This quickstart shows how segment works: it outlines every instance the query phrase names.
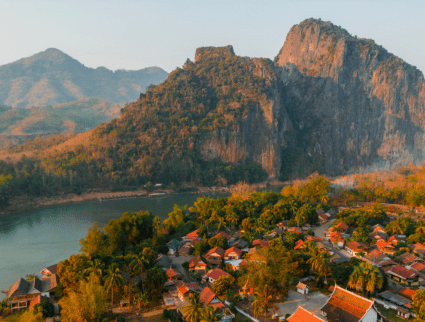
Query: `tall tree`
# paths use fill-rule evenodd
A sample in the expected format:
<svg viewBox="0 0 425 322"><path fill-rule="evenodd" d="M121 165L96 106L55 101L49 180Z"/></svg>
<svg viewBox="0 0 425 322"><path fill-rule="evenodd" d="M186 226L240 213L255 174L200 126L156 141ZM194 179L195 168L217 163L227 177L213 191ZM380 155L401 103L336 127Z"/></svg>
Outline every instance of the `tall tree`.
<svg viewBox="0 0 425 322"><path fill-rule="evenodd" d="M102 281L102 278L104 266L102 262L101 262L97 259L93 260L95 261L91 261L90 266L85 270L85 274L87 275L90 282L100 285Z"/></svg>
<svg viewBox="0 0 425 322"><path fill-rule="evenodd" d="M114 291L119 291L121 286L125 283L121 275L120 270L116 265L112 265L108 268L107 273L107 275L105 279L105 285L106 291L107 293L111 292L111 306L113 305L114 299Z"/></svg>
<svg viewBox="0 0 425 322"><path fill-rule="evenodd" d="M269 287L268 285L265 285L262 291L254 294L255 299L252 304L253 307L259 309L261 313L263 313L266 318L268 313L271 309L274 313L277 309L278 311L278 307L275 303L276 299L275 300L275 296L272 291Z"/></svg>
<svg viewBox="0 0 425 322"><path fill-rule="evenodd" d="M318 274L324 277L325 281L327 280L327 276L331 271L332 268L330 262L331 255L326 251L320 251L322 252L314 253L311 258L307 260L307 262L310 266L312 270L316 271L317 273Z"/></svg>
<svg viewBox="0 0 425 322"><path fill-rule="evenodd" d="M373 265L363 262L354 268L352 273L349 278L348 287L364 293L367 292L371 293L375 293L376 290L381 289L383 285L384 279L383 275L379 268Z"/></svg>
<svg viewBox="0 0 425 322"><path fill-rule="evenodd" d="M221 318L217 311L218 310L214 307L208 306L209 305L205 306L204 310L202 310L200 322L220 322L221 320Z"/></svg>
<svg viewBox="0 0 425 322"><path fill-rule="evenodd" d="M183 308L183 315L188 322L199 322L202 316L201 305L200 301L199 294L193 293L195 294L191 294L188 303L188 305Z"/></svg>

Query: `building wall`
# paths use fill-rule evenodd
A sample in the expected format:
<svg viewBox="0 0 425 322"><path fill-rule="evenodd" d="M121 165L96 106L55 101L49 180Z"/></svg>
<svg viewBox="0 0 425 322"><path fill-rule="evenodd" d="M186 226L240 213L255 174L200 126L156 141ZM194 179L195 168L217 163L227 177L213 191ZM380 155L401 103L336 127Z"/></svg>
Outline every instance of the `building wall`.
<svg viewBox="0 0 425 322"><path fill-rule="evenodd" d="M368 311L365 315L360 321L363 322L374 322L378 321L378 317L376 311L372 308L368 310Z"/></svg>

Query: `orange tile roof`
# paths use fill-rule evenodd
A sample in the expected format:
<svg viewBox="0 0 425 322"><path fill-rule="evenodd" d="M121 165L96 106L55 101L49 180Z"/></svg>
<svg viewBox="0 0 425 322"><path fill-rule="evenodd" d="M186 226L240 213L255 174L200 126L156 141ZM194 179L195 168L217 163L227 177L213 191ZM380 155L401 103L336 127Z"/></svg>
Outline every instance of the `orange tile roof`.
<svg viewBox="0 0 425 322"><path fill-rule="evenodd" d="M298 234L302 233L302 229L297 227L291 227L287 229L289 232L293 232Z"/></svg>
<svg viewBox="0 0 425 322"><path fill-rule="evenodd" d="M382 240L377 241L376 244L380 249L384 249L388 244L386 241L381 239Z"/></svg>
<svg viewBox="0 0 425 322"><path fill-rule="evenodd" d="M208 252L206 255L208 258L208 256L213 254L215 253L219 255L221 257L225 256L224 255L224 249L219 246L217 246L215 247L209 251Z"/></svg>
<svg viewBox="0 0 425 322"><path fill-rule="evenodd" d="M255 239L257 240L254 240L252 244L253 246L256 245L260 245L262 247L267 247L268 245L268 241L263 240L259 239Z"/></svg>
<svg viewBox="0 0 425 322"><path fill-rule="evenodd" d="M320 319L313 314L308 311L302 307L300 306L298 306L297 310L289 317L287 319L288 322L322 322L324 321Z"/></svg>
<svg viewBox="0 0 425 322"><path fill-rule="evenodd" d="M201 293L200 294L200 298L201 302L205 303L207 306L216 296L216 295L209 287L205 287Z"/></svg>
<svg viewBox="0 0 425 322"><path fill-rule="evenodd" d="M419 272L420 272L425 269L425 265L421 263L417 262L415 264L411 265L411 269L412 268L418 271Z"/></svg>
<svg viewBox="0 0 425 322"><path fill-rule="evenodd" d="M207 277L212 279L215 280L216 280L222 276L226 276L230 275L230 274L218 268L214 268L214 269L206 274Z"/></svg>
<svg viewBox="0 0 425 322"><path fill-rule="evenodd" d="M304 243L301 239L299 240L295 243L294 251L295 250L296 250L304 245Z"/></svg>
<svg viewBox="0 0 425 322"><path fill-rule="evenodd" d="M419 248L420 249L425 249L425 246L424 245L420 243L416 243L415 245L414 243L415 249L415 250Z"/></svg>
<svg viewBox="0 0 425 322"><path fill-rule="evenodd" d="M180 293L182 295L186 294L189 290L189 288L184 284L182 284L177 287L178 293Z"/></svg>
<svg viewBox="0 0 425 322"><path fill-rule="evenodd" d="M361 319L371 307L374 302L367 299L349 291L340 287L336 284L332 295L326 304L322 307L322 311L327 312L325 313L336 311L332 307L338 308L340 310L358 318Z"/></svg>
<svg viewBox="0 0 425 322"><path fill-rule="evenodd" d="M233 246L233 247L230 248L226 250L224 256L226 256L231 253L233 252L237 254L239 256L243 253L241 252L243 251L238 248Z"/></svg>
<svg viewBox="0 0 425 322"><path fill-rule="evenodd" d="M221 232L219 233L212 238L216 238L222 236L229 240L230 238L230 236L224 232Z"/></svg>
<svg viewBox="0 0 425 322"><path fill-rule="evenodd" d="M336 228L340 228L344 230L347 230L348 228L348 226L344 223L342 222L340 223L335 226Z"/></svg>
<svg viewBox="0 0 425 322"><path fill-rule="evenodd" d="M413 295L417 292L416 291L408 288L405 288L401 290L400 289L399 294L404 296L410 299L411 300L413 299Z"/></svg>
<svg viewBox="0 0 425 322"><path fill-rule="evenodd" d="M180 275L180 273L175 271L173 268L170 268L166 270L166 274L170 279L178 275Z"/></svg>
<svg viewBox="0 0 425 322"><path fill-rule="evenodd" d="M186 235L185 238L188 239L198 238L198 230L196 230Z"/></svg>
<svg viewBox="0 0 425 322"><path fill-rule="evenodd" d="M392 273L401 277L405 279L409 279L414 278L417 274L414 272L400 265L397 265L393 267L387 272L392 272Z"/></svg>
<svg viewBox="0 0 425 322"><path fill-rule="evenodd" d="M191 268L197 266L197 265L206 266L206 261L200 256L196 256L196 257L190 260L189 263L189 267Z"/></svg>

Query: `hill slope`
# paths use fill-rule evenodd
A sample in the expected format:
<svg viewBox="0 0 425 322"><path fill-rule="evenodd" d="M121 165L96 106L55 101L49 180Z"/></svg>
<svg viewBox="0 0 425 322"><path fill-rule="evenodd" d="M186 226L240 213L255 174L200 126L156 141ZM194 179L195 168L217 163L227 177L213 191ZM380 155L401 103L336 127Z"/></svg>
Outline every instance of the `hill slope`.
<svg viewBox="0 0 425 322"><path fill-rule="evenodd" d="M61 104L53 106L46 106L23 108L14 108L6 106L0 106L0 148L8 146L10 144L17 144L34 137L39 136L55 134L59 134L80 133L92 129L101 124L107 122L120 115L120 109L124 107L124 104L113 103L95 98L87 98L74 102Z"/></svg>
<svg viewBox="0 0 425 322"><path fill-rule="evenodd" d="M75 101L84 98L95 97L118 103L133 101L137 99L140 93L145 91L147 85L160 83L167 77L168 73L158 67L151 67L135 71L118 70L114 72L103 67L94 69L86 67L74 59L59 50L51 48L45 51L0 67L0 104L16 107L22 107L34 105L53 105Z"/></svg>

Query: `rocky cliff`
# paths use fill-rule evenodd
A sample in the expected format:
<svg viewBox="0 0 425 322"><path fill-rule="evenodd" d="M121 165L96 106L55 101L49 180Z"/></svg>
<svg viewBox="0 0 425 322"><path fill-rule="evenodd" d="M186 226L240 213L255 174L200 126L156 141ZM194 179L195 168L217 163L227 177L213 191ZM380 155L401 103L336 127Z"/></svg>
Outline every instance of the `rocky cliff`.
<svg viewBox="0 0 425 322"><path fill-rule="evenodd" d="M290 174L307 172L316 170L333 175L362 170L370 170L424 162L424 133L425 91L423 74L417 69L391 54L371 40L352 37L347 31L328 22L313 19L309 19L293 27L288 34L284 45L275 60L278 71L278 77L285 97L283 103L293 123L296 138L291 147L283 151L284 165L283 172Z"/></svg>

